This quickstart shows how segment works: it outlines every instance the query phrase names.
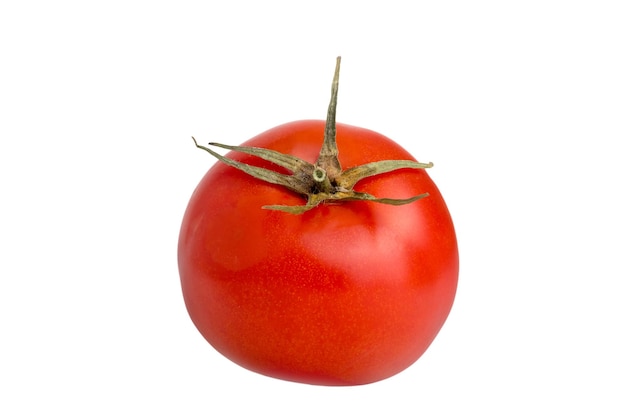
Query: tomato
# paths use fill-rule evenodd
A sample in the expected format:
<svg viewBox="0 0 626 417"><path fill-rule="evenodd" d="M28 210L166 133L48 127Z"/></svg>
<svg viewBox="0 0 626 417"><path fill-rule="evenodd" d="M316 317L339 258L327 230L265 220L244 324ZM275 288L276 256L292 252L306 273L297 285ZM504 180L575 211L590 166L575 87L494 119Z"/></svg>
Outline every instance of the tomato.
<svg viewBox="0 0 626 417"><path fill-rule="evenodd" d="M325 201L299 214L261 208L273 204L296 206L304 204L303 197L279 185L265 182L227 164L217 162L203 177L193 194L184 215L179 238L178 259L183 296L189 314L197 329L218 352L247 369L272 377L304 383L326 385L361 385L385 379L407 368L424 353L443 325L452 307L456 290L459 264L456 238L452 218L438 189L424 169L401 169L364 178L355 185L355 190L375 196L402 199L428 192L428 197L403 205L380 204L372 201ZM383 160L415 160L407 151L387 137L366 129L334 122L341 166L348 168ZM322 146L328 121L304 120L281 125L250 139L244 146L274 150L314 163ZM231 150L226 156L230 160L287 174L287 170L253 155Z"/></svg>

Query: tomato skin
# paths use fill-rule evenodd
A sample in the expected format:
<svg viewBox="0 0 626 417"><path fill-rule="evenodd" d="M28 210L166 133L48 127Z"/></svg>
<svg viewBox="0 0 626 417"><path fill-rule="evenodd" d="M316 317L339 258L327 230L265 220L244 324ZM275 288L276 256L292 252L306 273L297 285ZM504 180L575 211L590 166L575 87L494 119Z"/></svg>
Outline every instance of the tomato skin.
<svg viewBox="0 0 626 417"><path fill-rule="evenodd" d="M306 199L278 186L265 183L222 163L217 163L207 172L193 193L183 219L179 240L178 259L183 295L189 315L200 332L215 349L239 365L265 375L298 382L325 385L361 385L385 379L405 369L417 360L429 346L446 320L455 298L459 265L457 244L453 223L441 194L425 170L405 169L363 179L354 188L380 197L405 198L428 192L428 197L401 207L361 201L322 205L299 216L260 208L270 204L302 205ZM388 159L414 159L409 153L388 138L369 130L337 123L337 142L340 161L344 169L369 162ZM309 120L289 123L267 131L242 144L273 149L314 163L323 142L324 121ZM278 170L276 166L246 154L231 152L227 155L234 160Z"/></svg>

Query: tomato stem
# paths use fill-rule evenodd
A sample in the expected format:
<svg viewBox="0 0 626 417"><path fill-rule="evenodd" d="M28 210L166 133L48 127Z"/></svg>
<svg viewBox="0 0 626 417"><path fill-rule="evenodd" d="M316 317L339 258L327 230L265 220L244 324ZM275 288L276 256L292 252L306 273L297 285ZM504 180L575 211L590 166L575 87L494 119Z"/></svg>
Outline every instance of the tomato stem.
<svg viewBox="0 0 626 417"><path fill-rule="evenodd" d="M332 193L332 185L329 179L327 172L322 168L318 166L313 171L313 176L312 174L313 179L317 184L319 191L326 193Z"/></svg>
<svg viewBox="0 0 626 417"><path fill-rule="evenodd" d="M276 210L294 214L301 214L327 201L368 201L392 205L401 205L408 204L428 196L428 192L404 199L379 198L366 193L356 191L352 188L362 179L401 169L423 169L432 167L433 163L422 163L411 160L387 160L372 162L342 171L338 156L336 137L336 114L339 76L341 57L337 57L331 89L331 99L329 103L322 147L314 165L294 156L263 148L224 145L212 142L209 145L252 155L273 163L290 171L290 175L243 163L221 155L210 149L201 145L192 137L197 148L205 150L220 161L253 177L266 182L282 186L307 198L306 204L298 206L271 205L263 206L264 209Z"/></svg>

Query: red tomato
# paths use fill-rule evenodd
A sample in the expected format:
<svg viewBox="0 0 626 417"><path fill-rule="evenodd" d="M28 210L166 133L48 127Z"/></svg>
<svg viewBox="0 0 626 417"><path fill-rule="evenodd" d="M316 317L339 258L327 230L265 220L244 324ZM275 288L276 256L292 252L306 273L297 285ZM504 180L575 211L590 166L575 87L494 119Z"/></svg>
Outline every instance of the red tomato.
<svg viewBox="0 0 626 417"><path fill-rule="evenodd" d="M426 192L429 196L406 205L394 206L365 201L326 202L300 215L260 208L271 204L302 205L307 200L280 186L266 183L222 163L217 163L206 174L193 194L183 219L179 242L178 257L183 296L190 316L200 332L214 348L239 365L265 375L298 382L327 385L359 385L385 379L405 369L417 360L429 346L446 320L454 301L459 267L456 237L451 217L439 191L425 170L402 169L363 179L353 188L379 197L406 198ZM346 168L381 160L415 160L412 156L395 142L373 131L337 123L337 145L341 165ZM315 163L323 141L325 122L312 120L284 124L258 135L243 145L276 150ZM273 164L240 152L230 152L227 156L233 160L284 172Z"/></svg>

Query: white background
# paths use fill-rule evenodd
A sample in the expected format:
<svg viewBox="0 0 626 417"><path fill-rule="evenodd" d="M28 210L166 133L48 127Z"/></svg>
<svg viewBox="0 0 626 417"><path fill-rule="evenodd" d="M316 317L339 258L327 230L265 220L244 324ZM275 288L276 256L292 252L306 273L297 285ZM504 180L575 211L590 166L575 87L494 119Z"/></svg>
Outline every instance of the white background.
<svg viewBox="0 0 626 417"><path fill-rule="evenodd" d="M571 415L625 416L625 265L624 140L626 136L626 14L620 1L305 1L152 1L62 2L4 1L0 7L0 258L0 415L132 416L151 415L194 416L216 415L331 416ZM392 378L369 386L344 388L315 387L275 380L245 371L217 354L196 331L186 313L179 287L176 259L178 229L189 196L213 160L192 145L191 134L203 142L239 143L273 126L293 120L325 117L336 55L343 56L337 121L366 127L392 137L419 159L436 163L430 172L447 200L457 228L461 259L460 283L455 307L434 344L414 366Z"/></svg>

